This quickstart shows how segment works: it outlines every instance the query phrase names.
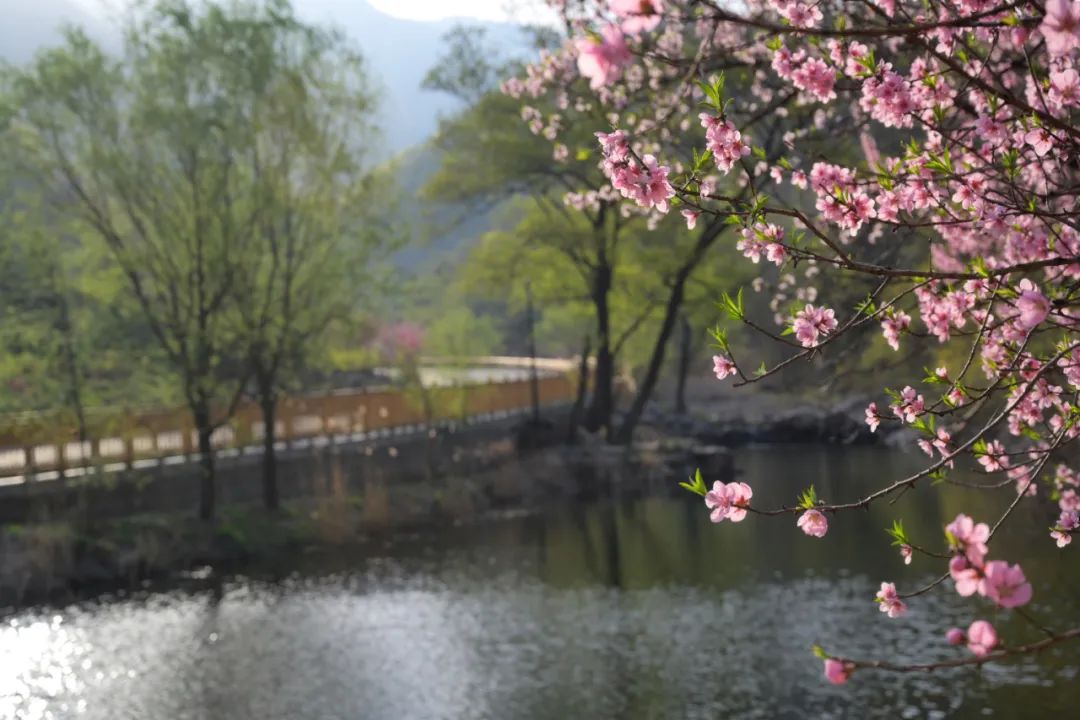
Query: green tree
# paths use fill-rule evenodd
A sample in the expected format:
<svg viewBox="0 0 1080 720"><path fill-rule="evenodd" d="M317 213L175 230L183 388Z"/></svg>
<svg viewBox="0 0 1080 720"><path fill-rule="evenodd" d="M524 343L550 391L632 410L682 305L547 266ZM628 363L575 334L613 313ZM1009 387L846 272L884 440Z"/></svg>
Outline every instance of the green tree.
<svg viewBox="0 0 1080 720"><path fill-rule="evenodd" d="M568 259L579 273L587 274L596 336L595 386L585 425L591 429L609 428L614 404L613 384L615 369L611 320L611 294L618 263L618 248L625 227L643 222L637 217L624 218L616 212L614 201L599 194L606 183L586 150L580 155L570 151L563 161L553 160L551 143L531 133L520 119L518 101L497 92L488 92L474 105L456 117L443 122L434 144L443 153L442 164L423 191L426 198L466 206L499 203L519 195L527 195L547 213L569 216L562 199L567 192L593 193L594 203L580 214L586 224L576 227L572 239L558 235L537 239ZM601 117L579 118L577 143L572 140L574 130L564 125L563 134L576 148L591 148L596 140L582 129L603 121Z"/></svg>
<svg viewBox="0 0 1080 720"><path fill-rule="evenodd" d="M442 124L435 145L443 153L442 166L426 187L428 197L445 202L494 203L525 194L536 208L511 232L486 238L484 253L500 252L495 243L517 244L521 252L509 251L506 258L519 273L510 275L520 281L553 268L554 293L545 293L538 280L538 299L548 315L547 303L561 294L579 308L582 297L596 329L595 385L585 424L590 430L604 428L610 441L628 442L657 383L673 329L687 292L686 286L728 227L718 220L689 233L676 217L663 222L654 233L638 210L624 205L597 166L595 129L610 124L599 103L572 102L573 88L561 98L515 99L492 88L488 71L471 73L457 67L476 57L491 57L477 48L484 38L474 32L451 36L446 58L432 74L431 85L466 99L477 98L467 110ZM644 376L620 428L611 427L615 401L613 384L618 354L630 343L643 344ZM650 90L646 83L626 101L625 117L632 118L634 108L650 101ZM584 294L576 280L585 281ZM625 315L616 308L623 303Z"/></svg>
<svg viewBox="0 0 1080 720"><path fill-rule="evenodd" d="M234 102L244 105L243 115L249 119L250 150L237 160L240 171L251 178L256 201L253 210L254 241L244 246L243 272L233 281L232 306L251 367L254 393L262 412L264 432L263 494L266 507L278 508L275 447L276 408L280 395L294 385L299 375L324 348L322 341L331 327L348 318L377 285L368 272L391 246L392 236L373 213L378 187L363 164L375 132L370 124L375 102L362 60L339 33L299 24L285 4L274 4L266 15L255 15L244 35L248 54L248 85Z"/></svg>
<svg viewBox="0 0 1080 720"><path fill-rule="evenodd" d="M262 151L274 136L253 130L262 121L260 94L298 80L295 76L276 83L286 58L301 62L305 48L292 45L281 31L294 26L286 2L192 5L178 0L139 8L128 26L122 58L114 60L78 31L69 33L65 46L43 54L12 79L14 116L9 126L40 180L52 184L63 208L74 204L83 227L107 247L178 379L197 433L201 472L200 518L213 518L215 505L214 430L228 419L247 382L251 364L250 337L234 319L239 288L257 272L251 265L266 241L265 228L280 219L265 206L280 195L285 179L269 184L259 170ZM287 108L278 97L277 111Z"/></svg>

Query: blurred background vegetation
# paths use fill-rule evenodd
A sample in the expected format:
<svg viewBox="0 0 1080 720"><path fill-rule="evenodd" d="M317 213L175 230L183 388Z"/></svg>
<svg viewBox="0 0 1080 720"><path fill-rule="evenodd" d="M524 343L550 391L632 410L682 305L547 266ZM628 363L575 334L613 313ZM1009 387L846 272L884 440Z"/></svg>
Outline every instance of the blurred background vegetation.
<svg viewBox="0 0 1080 720"><path fill-rule="evenodd" d="M735 252L736 230L714 221L690 231L676 211L657 224L605 196L592 133L608 126L602 107L561 102L527 110L498 86L561 36L551 28L495 23L412 22L386 17L359 1L346 7L309 0L295 9L286 1L138 2L107 20L59 0L19 7L19 20L0 29L5 64L0 75L0 264L0 413L48 411L79 419L91 407L186 406L205 435L242 396L258 399L269 413L280 395L363 382L362 369L396 361L385 340L402 324L418 328L420 353L431 358L527 353L527 297L534 303L538 352L546 356L592 356L597 370L585 426L624 443L648 400L686 411L686 379L709 376L709 329L722 318L716 302L723 292L761 292L761 302L748 302L752 319L765 327L814 297L817 268L753 265ZM933 357L893 355L872 326L830 356L813 359L815 377L833 377L824 387L799 369L769 383L769 388L801 396L878 390L873 373L888 363L928 364ZM785 132L806 118L766 116L753 133L766 166L782 154ZM732 337L737 354L754 362L779 360L785 348L771 341L740 332ZM730 72L729 94L747 96L749 79ZM846 291L851 308L870 290L856 279ZM768 289L785 291L788 303L767 308ZM809 143L839 141L823 126ZM626 106L648 102L647 87ZM580 211L568 206L567 193L577 194ZM559 147L544 136L557 125Z"/></svg>

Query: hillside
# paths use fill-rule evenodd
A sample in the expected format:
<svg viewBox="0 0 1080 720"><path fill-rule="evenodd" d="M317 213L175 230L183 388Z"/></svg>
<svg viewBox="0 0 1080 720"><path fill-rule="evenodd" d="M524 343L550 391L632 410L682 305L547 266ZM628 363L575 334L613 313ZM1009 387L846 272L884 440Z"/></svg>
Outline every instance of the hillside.
<svg viewBox="0 0 1080 720"><path fill-rule="evenodd" d="M513 24L452 19L428 22L400 19L381 13L362 0L293 0L298 15L305 21L339 27L355 42L369 62L372 76L381 91L380 123L382 130L381 159L387 159L408 148L421 144L436 131L439 117L460 107L450 96L421 89L423 78L437 62L442 51L442 36L461 22L485 27L487 39L493 47L511 54L523 47L525 39L518 27ZM0 23L0 58L13 63L22 63L30 59L36 51L60 42L64 24L83 27L94 38L113 50L119 45L119 25L115 9L89 13L85 8L94 6L94 0L34 0L30 2L7 2ZM102 8L122 7L122 3L111 0L97 0Z"/></svg>
<svg viewBox="0 0 1080 720"><path fill-rule="evenodd" d="M400 154L392 160L393 174L401 189L397 211L402 226L407 228L413 242L395 255L395 265L412 274L422 273L456 262L466 253L474 240L490 230L508 225L508 218L504 203L491 207L483 206L451 205L421 201L419 197L420 190L439 167L440 153L426 145L412 148Z"/></svg>
<svg viewBox="0 0 1080 720"><path fill-rule="evenodd" d="M428 270L457 258L469 242L493 227L497 209L441 206L421 203L417 197L418 191L437 168L440 157L425 144L437 131L439 118L460 109L460 102L451 97L421 88L425 75L438 61L443 51L442 36L461 22L485 27L487 42L505 56L521 55L528 41L517 26L507 23L449 20L427 22L395 18L378 11L362 0L293 0L298 15L307 22L337 26L353 39L369 62L372 78L380 89L380 147L375 161L394 164L393 174L399 186L399 220L414 242L395 257L397 266L413 273ZM16 64L28 61L39 50L61 41L63 25L80 26L109 49L119 48L119 23L105 18L116 18L116 11L86 12L95 0L38 0L7 7L0 28L0 58Z"/></svg>

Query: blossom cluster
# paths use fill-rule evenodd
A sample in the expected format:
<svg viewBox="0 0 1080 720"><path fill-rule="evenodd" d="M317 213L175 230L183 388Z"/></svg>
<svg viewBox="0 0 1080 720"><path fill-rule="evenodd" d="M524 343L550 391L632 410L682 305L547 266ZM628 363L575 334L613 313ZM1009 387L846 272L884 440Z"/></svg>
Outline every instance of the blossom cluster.
<svg viewBox="0 0 1080 720"><path fill-rule="evenodd" d="M616 131L611 133L596 132L596 135L601 145L603 154L603 171L610 180L613 187L625 197L634 200L643 207L648 208L656 207L660 212L667 212L670 198L676 193L668 180L669 168L665 166L659 166L654 155L646 154L638 160L633 154L624 131Z"/></svg>
<svg viewBox="0 0 1080 720"><path fill-rule="evenodd" d="M812 538L825 537L832 513L943 480L968 467L989 478L979 486L1003 489L1014 499L993 526L1016 521L1018 504L1028 502L1052 518L1045 552L1066 548L1080 529L1080 483L1075 462L1080 411L1080 0L1012 3L966 0L928 5L917 0L873 0L869 3L751 0L731 6L687 0L611 0L595 3L554 1L572 36L503 88L515 96L548 97L564 112L601 110L608 127L597 127L606 196L653 218L676 209L691 234L735 224L734 252L757 266L753 290L772 292L767 306L779 328L774 333L750 321L740 305L732 315L792 351L789 358L749 375L750 364L725 342L712 361L717 379L753 383L803 359L832 358L865 326L883 351L926 357L929 369L914 375L915 362L897 362L886 401L878 397L865 410L866 424L875 434L900 429L930 459L924 471L854 502L830 507L814 498L763 515L797 512L797 527ZM960 595L1015 610L1029 603L1035 591L1020 565L989 557L992 527L961 512L946 528L946 553L927 552ZM717 483L703 495L713 521L745 519L753 491L744 483ZM975 618L966 631L953 627L946 638L982 659L1003 647L992 624ZM893 619L904 616L909 598L885 581L877 595L880 610ZM533 132L558 144L563 119L531 111L522 116ZM831 682L845 682L860 664L827 656L826 675ZM568 204L588 211L602 201L584 191L566 195ZM925 551L896 530L904 564ZM573 154L565 141L552 155L561 162ZM868 293L855 299L844 294L853 285Z"/></svg>

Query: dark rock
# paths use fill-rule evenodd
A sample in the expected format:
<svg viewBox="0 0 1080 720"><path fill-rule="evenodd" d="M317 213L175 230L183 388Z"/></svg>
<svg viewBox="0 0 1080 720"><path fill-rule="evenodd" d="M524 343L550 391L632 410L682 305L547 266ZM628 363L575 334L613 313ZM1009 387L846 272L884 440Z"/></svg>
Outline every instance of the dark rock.
<svg viewBox="0 0 1080 720"><path fill-rule="evenodd" d="M76 560L72 576L73 581L80 584L92 584L108 582L116 579L119 575L115 563L111 559L89 555L84 555Z"/></svg>
<svg viewBox="0 0 1080 720"><path fill-rule="evenodd" d="M561 434L557 430L555 423L547 419L541 418L532 418L517 426L514 430L515 446L518 454L554 445L562 440Z"/></svg>

